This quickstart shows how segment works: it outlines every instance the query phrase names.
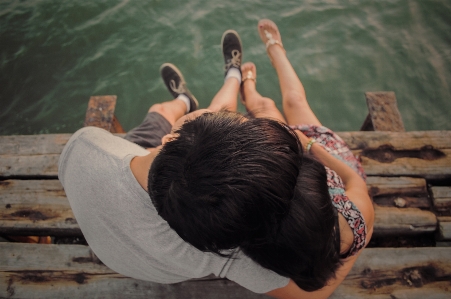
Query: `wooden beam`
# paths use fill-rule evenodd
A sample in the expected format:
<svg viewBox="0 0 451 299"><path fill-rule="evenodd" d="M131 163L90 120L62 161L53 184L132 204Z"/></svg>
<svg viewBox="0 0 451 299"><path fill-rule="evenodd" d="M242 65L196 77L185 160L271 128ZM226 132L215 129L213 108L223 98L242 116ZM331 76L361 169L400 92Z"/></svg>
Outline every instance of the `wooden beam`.
<svg viewBox="0 0 451 299"><path fill-rule="evenodd" d="M430 203L428 199L426 180L422 178L402 177L377 177L379 176L371 177L371 176L367 178L368 191L374 202L380 206L395 206L401 208L415 207L416 208L430 208Z"/></svg>
<svg viewBox="0 0 451 299"><path fill-rule="evenodd" d="M372 176L411 176L444 179L451 178L451 131L425 131L404 133L394 132L338 132L339 136L348 144L355 154L362 158L363 165L367 173ZM57 177L57 163L60 152L71 135L67 134L51 135L0 136L0 177Z"/></svg>
<svg viewBox="0 0 451 299"><path fill-rule="evenodd" d="M436 187L431 187L431 193L434 207L437 211L442 212L447 212L451 211L451 187L442 187L434 186Z"/></svg>
<svg viewBox="0 0 451 299"><path fill-rule="evenodd" d="M436 179L443 180L451 178L451 150L442 150L443 157L430 159L408 158L396 158L392 161L384 161L384 154L367 156L363 153L356 153L360 158L364 169L367 175L372 176L407 176L422 177L426 179ZM388 159L391 159L389 154Z"/></svg>
<svg viewBox="0 0 451 299"><path fill-rule="evenodd" d="M54 236L83 236L74 216L62 186L58 180L7 180L5 181L0 181L0 233L6 235L34 235L45 236L49 235Z"/></svg>
<svg viewBox="0 0 451 299"><path fill-rule="evenodd" d="M439 216L438 219L438 229L437 240L444 241L451 241L451 216Z"/></svg>
<svg viewBox="0 0 451 299"><path fill-rule="evenodd" d="M0 234L11 235L40 235L63 236L82 236L81 232L69 204L59 180L6 180L0 182ZM392 234L409 235L435 231L437 224L436 216L432 213L415 208L380 207L376 205L375 235ZM384 190L383 186L378 190Z"/></svg>
<svg viewBox="0 0 451 299"><path fill-rule="evenodd" d="M397 150L413 151L428 150L435 150L439 151L443 149L451 149L451 131L422 131L400 132L363 132L358 131L354 132L336 132L347 144L351 150L362 150L369 149L373 150L387 147L387 146L395 148Z"/></svg>
<svg viewBox="0 0 451 299"><path fill-rule="evenodd" d="M396 97L394 92L366 92L365 95L369 112L369 113L364 123L361 128L361 131L384 131L401 132L405 131L400 112L399 111L397 105Z"/></svg>
<svg viewBox="0 0 451 299"><path fill-rule="evenodd" d="M407 208L383 207L375 205L374 236L401 235L409 235L427 233L436 231L437 227L437 218L432 212L423 210L416 208Z"/></svg>
<svg viewBox="0 0 451 299"><path fill-rule="evenodd" d="M52 245L1 243L0 251L5 254L0 255L0 297L23 298L62 298L70 294L71 298L101 297L114 299L119 293L121 297L134 298L239 298L250 299L267 297L253 293L230 281L212 276L170 285L166 285L137 280L120 275L106 267L87 246L77 245ZM445 298L440 295L450 295L449 282L451 278L451 248L444 248L369 248L364 250L346 279L330 298L366 298L370 299L389 298ZM409 294L409 297L397 297L401 294Z"/></svg>

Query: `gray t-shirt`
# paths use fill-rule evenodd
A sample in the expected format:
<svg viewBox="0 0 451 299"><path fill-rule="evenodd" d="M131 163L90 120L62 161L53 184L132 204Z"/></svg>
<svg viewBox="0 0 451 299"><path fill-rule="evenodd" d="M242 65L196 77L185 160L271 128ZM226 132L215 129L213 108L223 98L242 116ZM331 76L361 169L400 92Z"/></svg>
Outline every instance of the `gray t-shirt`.
<svg viewBox="0 0 451 299"><path fill-rule="evenodd" d="M114 135L102 129L91 127L86 127L76 132L69 140L60 157L58 174L78 223L88 243L100 260L113 270L124 275L138 279L162 283L175 283L194 278L200 278L213 274L219 277L225 277L256 293L264 293L287 285L289 279L264 268L254 262L239 249L235 250L231 259L200 251L182 240L175 231L171 229L167 222L159 216L147 193L136 180L130 168L130 163L133 157L146 155L150 153L137 145Z"/></svg>

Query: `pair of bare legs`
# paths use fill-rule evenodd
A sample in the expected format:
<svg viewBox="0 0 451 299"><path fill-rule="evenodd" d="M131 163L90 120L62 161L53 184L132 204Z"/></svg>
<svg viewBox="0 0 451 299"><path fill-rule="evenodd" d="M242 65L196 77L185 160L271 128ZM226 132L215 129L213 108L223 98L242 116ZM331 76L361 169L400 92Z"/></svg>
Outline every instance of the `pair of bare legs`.
<svg viewBox="0 0 451 299"><path fill-rule="evenodd" d="M277 73L281 90L284 116L280 112L272 99L262 96L256 89L256 80L248 79L243 82L242 95L246 109L253 112L255 117L266 117L276 119L289 125L306 124L321 125L321 124L311 109L307 101L305 91L303 86L287 57L282 44L281 36L276 24L269 20L261 20L258 24L258 30L263 43L267 44L268 40L268 32L275 42L267 47L267 53ZM242 67L243 78L246 78L249 70L256 79L256 69L254 63L244 63Z"/></svg>
<svg viewBox="0 0 451 299"><path fill-rule="evenodd" d="M213 112L217 112L221 110L225 109L229 111L237 111L237 97L240 86L240 82L234 78L230 78L225 81L223 85L216 95L215 95L207 109ZM186 114L186 107L184 102L175 98L174 100L156 104L150 107L149 112L157 112L166 118L172 125L181 117Z"/></svg>
<svg viewBox="0 0 451 299"><path fill-rule="evenodd" d="M266 44L268 41L268 33L278 42L267 47L267 52L278 75L282 95L283 111L285 116L278 110L273 100L262 96L256 89L256 81L249 79L244 81L242 87L242 93L243 101L247 111L252 111L255 117L264 117L276 119L289 125L304 124L311 124L320 126L321 124L311 109L307 101L305 91L301 82L287 57L281 42L281 36L276 24L269 20L261 20L258 24L258 28L262 41ZM237 97L240 87L240 83L234 78L228 78L213 99L208 109L214 112L219 111L224 108L230 111L236 111L237 107ZM186 107L183 101L175 99L174 100L151 106L148 112L157 112L164 116L172 125L186 113ZM241 66L244 79L250 70L254 79L256 76L256 66L252 63L246 63Z"/></svg>

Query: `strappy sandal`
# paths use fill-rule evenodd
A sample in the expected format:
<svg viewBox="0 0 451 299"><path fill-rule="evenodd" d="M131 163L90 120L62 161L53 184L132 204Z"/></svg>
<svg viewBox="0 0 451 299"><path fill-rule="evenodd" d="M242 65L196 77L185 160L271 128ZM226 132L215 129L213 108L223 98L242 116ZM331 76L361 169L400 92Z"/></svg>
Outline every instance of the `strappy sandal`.
<svg viewBox="0 0 451 299"><path fill-rule="evenodd" d="M250 70L248 71L247 71L245 76L243 76L242 83L243 81L243 85L245 81L251 79L249 80L253 80L256 84L257 82L256 77L254 77L254 75L252 71Z"/></svg>
<svg viewBox="0 0 451 299"><path fill-rule="evenodd" d="M259 25L263 22L270 22L275 29L280 37L280 33L276 24L272 21L267 19L264 19L259 21L258 26L258 30L261 38L264 43L265 43L267 52L269 47L274 45L278 45L281 46L285 53L287 53L286 52L282 43L280 39L275 39L272 34L265 29L263 29L263 25ZM272 59L268 52L268 55L272 64Z"/></svg>

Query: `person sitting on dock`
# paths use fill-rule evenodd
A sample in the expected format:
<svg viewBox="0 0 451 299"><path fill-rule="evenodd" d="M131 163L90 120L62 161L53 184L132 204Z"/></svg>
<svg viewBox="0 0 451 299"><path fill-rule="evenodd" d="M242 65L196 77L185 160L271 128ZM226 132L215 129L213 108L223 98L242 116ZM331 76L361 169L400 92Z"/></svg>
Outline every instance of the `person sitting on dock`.
<svg viewBox="0 0 451 299"><path fill-rule="evenodd" d="M327 298L345 278L360 254L369 241L373 231L374 211L365 181L366 177L360 163L340 137L322 125L309 106L303 86L287 57L277 25L269 19L259 21L258 28L259 34L267 49L267 53L277 73L281 90L284 116L280 113L272 100L261 96L256 89L256 66L252 63L242 64L243 84L241 90L241 98L248 111L254 111L254 117L272 118L287 124L294 129L304 148L304 155L295 193L290 205L289 212L274 230L265 237L240 245L243 252L264 267L291 279L285 286L266 293L277 298Z"/></svg>
<svg viewBox="0 0 451 299"><path fill-rule="evenodd" d="M182 73L173 64L163 64L160 73L174 100L153 105L141 124L127 133L124 139L99 128L89 127L78 130L67 143L60 157L58 175L77 221L89 245L102 262L116 272L138 279L162 283L175 283L212 274L230 279L255 292L264 293L285 285L288 279L259 265L241 251L238 246L263 235L284 215L293 195L302 159L302 147L294 131L278 121L262 118L251 118L235 113L241 81L241 62L242 50L240 38L235 31L226 31L221 40L226 69L224 84L206 109L197 110L199 104L187 87Z"/></svg>

